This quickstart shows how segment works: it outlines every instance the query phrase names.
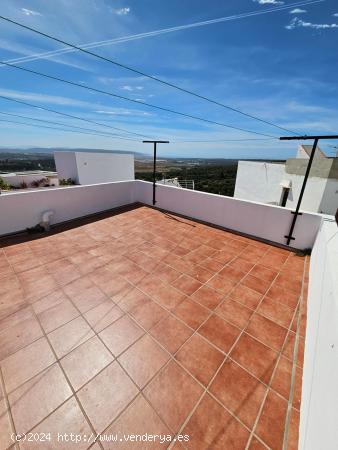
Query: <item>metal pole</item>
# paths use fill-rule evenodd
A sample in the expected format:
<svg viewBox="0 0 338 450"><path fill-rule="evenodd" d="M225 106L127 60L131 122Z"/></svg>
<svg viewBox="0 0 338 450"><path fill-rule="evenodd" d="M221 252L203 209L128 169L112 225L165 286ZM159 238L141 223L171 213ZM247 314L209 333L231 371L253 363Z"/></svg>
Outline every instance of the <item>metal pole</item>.
<svg viewBox="0 0 338 450"><path fill-rule="evenodd" d="M298 215L300 215L299 211L304 193L310 171L314 157L318 142L318 138L315 138L314 141L311 153L305 174L302 186L298 200L295 212L292 212L293 216L293 217L289 233L285 238L287 239L287 245L289 245L291 240L295 240L294 236L293 238L293 233L294 229L297 219Z"/></svg>
<svg viewBox="0 0 338 450"><path fill-rule="evenodd" d="M156 203L156 168L157 148L157 144L160 143L169 143L169 141L151 140L144 140L143 143L151 143L154 145L153 156L153 198L152 202L154 206Z"/></svg>
<svg viewBox="0 0 338 450"><path fill-rule="evenodd" d="M153 205L155 205L156 201L156 160L157 144L158 143L154 142L154 146L153 161Z"/></svg>

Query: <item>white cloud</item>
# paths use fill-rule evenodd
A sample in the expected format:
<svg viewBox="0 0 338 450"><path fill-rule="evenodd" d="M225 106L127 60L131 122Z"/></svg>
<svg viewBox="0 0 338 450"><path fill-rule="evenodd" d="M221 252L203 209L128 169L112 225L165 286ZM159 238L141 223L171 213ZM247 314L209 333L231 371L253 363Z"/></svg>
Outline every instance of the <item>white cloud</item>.
<svg viewBox="0 0 338 450"><path fill-rule="evenodd" d="M143 87L142 86L138 86L134 87L129 85L125 85L120 88L123 90L129 91L131 92L135 90L143 90Z"/></svg>
<svg viewBox="0 0 338 450"><path fill-rule="evenodd" d="M125 8L121 8L113 11L118 15L125 15L129 14L130 10L130 8L128 7L123 7Z"/></svg>
<svg viewBox="0 0 338 450"><path fill-rule="evenodd" d="M291 9L290 14L298 14L305 13L308 11L303 9L297 8L296 8L292 10Z"/></svg>
<svg viewBox="0 0 338 450"><path fill-rule="evenodd" d="M338 17L338 13L334 13L333 15L334 17Z"/></svg>
<svg viewBox="0 0 338 450"><path fill-rule="evenodd" d="M32 10L24 8L21 8L21 12L25 15L30 16L41 16L43 15L39 12Z"/></svg>
<svg viewBox="0 0 338 450"><path fill-rule="evenodd" d="M262 5L280 5L284 4L284 1L276 0L253 0L253 1L258 3Z"/></svg>
<svg viewBox="0 0 338 450"><path fill-rule="evenodd" d="M301 27L319 30L324 29L333 29L338 28L338 24L334 23L330 24L317 24L309 22L306 22L296 17L290 21L289 25L285 26L286 29L291 30Z"/></svg>

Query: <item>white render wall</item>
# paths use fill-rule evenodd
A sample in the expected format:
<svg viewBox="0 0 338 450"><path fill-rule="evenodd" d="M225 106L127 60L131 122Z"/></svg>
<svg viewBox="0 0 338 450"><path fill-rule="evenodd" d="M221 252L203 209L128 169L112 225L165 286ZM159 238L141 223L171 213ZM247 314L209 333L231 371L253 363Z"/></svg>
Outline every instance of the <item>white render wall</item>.
<svg viewBox="0 0 338 450"><path fill-rule="evenodd" d="M24 230L28 227L34 226L41 222L42 213L46 211L53 211L54 215L51 219L51 224L55 224L87 215L129 204L134 202L134 181L122 182L83 186L74 186L62 187L51 189L37 189L33 191L16 192L0 195L0 236L6 234Z"/></svg>
<svg viewBox="0 0 338 450"><path fill-rule="evenodd" d="M76 152L54 152L54 158L59 178L72 178L79 184L84 185L119 181L134 180L134 154L102 153Z"/></svg>
<svg viewBox="0 0 338 450"><path fill-rule="evenodd" d="M52 190L44 189L26 192L17 192L0 195L0 235L23 230L40 222L42 213L51 209L55 213L50 223L54 224L89 214L136 202L152 205L152 183L137 180L130 181L81 186L61 187ZM156 185L157 207L240 232L282 244L286 243L284 236L288 233L292 217L290 210L269 205L241 200L223 196L185 189L162 185ZM296 240L291 242L293 247L301 249L312 247L322 218L316 214L306 213L299 217L294 233Z"/></svg>
<svg viewBox="0 0 338 450"><path fill-rule="evenodd" d="M295 209L301 188L304 179L304 175L286 173L284 164L257 162L239 161L238 166L234 197L240 199L272 204L278 205L280 201L282 190L280 184L282 180L290 180L292 185L286 205L287 208ZM308 179L301 206L302 211L316 212L325 214L334 215L338 207L338 180L334 178L323 178L310 176Z"/></svg>
<svg viewBox="0 0 338 450"><path fill-rule="evenodd" d="M11 186L18 187L20 187L21 183L26 183L28 187L31 187L31 183L34 181L38 181L42 179L47 179L49 184L52 184L56 186L58 185L58 179L56 173L55 175L39 174L16 174L12 173L14 174L0 174L0 178L1 178L5 181Z"/></svg>
<svg viewBox="0 0 338 450"><path fill-rule="evenodd" d="M338 415L337 411L338 399L338 240L337 225L333 222L324 221L321 226L311 256L307 314L307 323L304 360L302 395L300 421L300 427L299 450L336 450L338 446Z"/></svg>
<svg viewBox="0 0 338 450"><path fill-rule="evenodd" d="M245 161L239 161L238 165L235 188L234 197L236 198L278 205L279 204L282 192L282 188L280 184L284 178L289 178L285 176L285 164Z"/></svg>
<svg viewBox="0 0 338 450"><path fill-rule="evenodd" d="M288 234L293 215L289 209L271 205L232 198L219 195L162 185L157 185L156 190L157 207L176 213L207 222L233 230L281 244L287 243L284 236ZM296 240L292 242L292 246L299 249L312 248L318 230L322 219L321 215L310 213L305 213L298 217L294 232ZM152 204L152 184L144 181L135 181L140 185L137 189L138 200L150 205Z"/></svg>

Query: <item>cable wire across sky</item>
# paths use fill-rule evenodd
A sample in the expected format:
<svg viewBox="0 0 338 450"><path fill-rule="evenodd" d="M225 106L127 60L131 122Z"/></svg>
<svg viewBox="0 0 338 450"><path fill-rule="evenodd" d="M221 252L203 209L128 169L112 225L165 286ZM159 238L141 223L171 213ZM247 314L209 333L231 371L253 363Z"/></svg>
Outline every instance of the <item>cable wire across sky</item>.
<svg viewBox="0 0 338 450"><path fill-rule="evenodd" d="M51 75L46 74L39 71L34 70L21 67L14 64L3 62L5 61L0 61L0 63L12 68L16 69L39 76L50 79L70 85L79 87L97 93L106 95L123 100L160 110L178 115L203 122L228 128L244 132L267 137L277 137L270 134L263 133L234 126L220 122L215 121L204 118L186 113L180 112L175 110L141 101L123 96L107 91L102 90L91 86L85 85ZM293 133L297 135L299 133Z"/></svg>
<svg viewBox="0 0 338 450"><path fill-rule="evenodd" d="M177 85L153 76L141 71L120 63L104 56L95 53L46 33L33 28L16 21L0 15L0 19L20 27L44 37L65 45L75 50L122 68L160 83L213 104L232 111L265 124L293 134L298 135L299 133L280 126L274 123L253 115L245 112L233 107L207 97L189 90ZM14 67L20 67L5 61L0 63ZM156 106L143 102L139 102L151 107L156 108ZM311 3L315 3L322 0L313 0ZM165 109L166 111L173 112L173 110ZM129 99L131 101L137 102L137 100ZM121 98L125 99L127 97L119 96ZM310 2L300 2L303 3L308 3Z"/></svg>

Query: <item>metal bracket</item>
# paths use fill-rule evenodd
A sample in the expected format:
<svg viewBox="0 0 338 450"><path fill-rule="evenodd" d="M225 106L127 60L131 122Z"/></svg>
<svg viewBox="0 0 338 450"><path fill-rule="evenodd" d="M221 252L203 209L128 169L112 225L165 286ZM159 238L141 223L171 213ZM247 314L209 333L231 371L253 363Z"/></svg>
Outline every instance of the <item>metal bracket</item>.
<svg viewBox="0 0 338 450"><path fill-rule="evenodd" d="M302 215L303 213L302 212L292 211L291 210L291 214L298 215Z"/></svg>

